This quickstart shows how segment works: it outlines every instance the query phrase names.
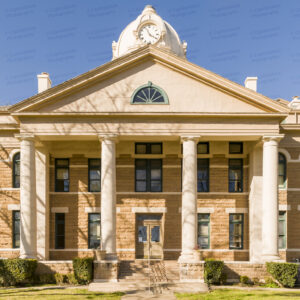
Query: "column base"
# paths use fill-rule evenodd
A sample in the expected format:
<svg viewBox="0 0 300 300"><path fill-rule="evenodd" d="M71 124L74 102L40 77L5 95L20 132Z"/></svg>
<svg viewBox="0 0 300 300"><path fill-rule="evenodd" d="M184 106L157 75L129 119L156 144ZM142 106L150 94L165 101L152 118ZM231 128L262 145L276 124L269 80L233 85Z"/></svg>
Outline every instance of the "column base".
<svg viewBox="0 0 300 300"><path fill-rule="evenodd" d="M105 258L105 260L118 260L118 258L117 253L106 253Z"/></svg>
<svg viewBox="0 0 300 300"><path fill-rule="evenodd" d="M195 251L188 251L186 252L182 252L178 260L179 263L181 263L194 262L196 260L195 255Z"/></svg>
<svg viewBox="0 0 300 300"><path fill-rule="evenodd" d="M262 255L261 260L261 261L265 263L266 262L279 261L281 260L279 256L280 255L272 254L265 254L267 255Z"/></svg>

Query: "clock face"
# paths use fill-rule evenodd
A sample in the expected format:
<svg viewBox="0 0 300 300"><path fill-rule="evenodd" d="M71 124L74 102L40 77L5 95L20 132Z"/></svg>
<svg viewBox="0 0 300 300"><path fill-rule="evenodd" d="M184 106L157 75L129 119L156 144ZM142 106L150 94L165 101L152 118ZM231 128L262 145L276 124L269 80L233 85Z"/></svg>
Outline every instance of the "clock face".
<svg viewBox="0 0 300 300"><path fill-rule="evenodd" d="M159 39L161 34L159 28L155 25L151 24L147 24L140 29L139 33L139 37L142 42L146 44L155 44Z"/></svg>

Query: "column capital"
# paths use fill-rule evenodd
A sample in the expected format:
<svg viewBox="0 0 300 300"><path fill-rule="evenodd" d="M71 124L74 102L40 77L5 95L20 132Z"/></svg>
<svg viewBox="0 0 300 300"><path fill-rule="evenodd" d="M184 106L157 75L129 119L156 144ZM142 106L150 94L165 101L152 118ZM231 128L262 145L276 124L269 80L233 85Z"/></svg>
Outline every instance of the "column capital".
<svg viewBox="0 0 300 300"><path fill-rule="evenodd" d="M278 142L284 137L284 134L279 134L277 135L265 135L262 137L262 141L265 142L273 141Z"/></svg>
<svg viewBox="0 0 300 300"><path fill-rule="evenodd" d="M30 141L34 141L36 140L36 136L32 134L15 134L15 138L19 139L21 141L25 140Z"/></svg>
<svg viewBox="0 0 300 300"><path fill-rule="evenodd" d="M98 134L98 138L101 143L103 141L118 142L118 135L116 134Z"/></svg>
<svg viewBox="0 0 300 300"><path fill-rule="evenodd" d="M202 136L187 135L184 135L180 136L181 143L185 142L186 141L195 141L197 143L201 137Z"/></svg>

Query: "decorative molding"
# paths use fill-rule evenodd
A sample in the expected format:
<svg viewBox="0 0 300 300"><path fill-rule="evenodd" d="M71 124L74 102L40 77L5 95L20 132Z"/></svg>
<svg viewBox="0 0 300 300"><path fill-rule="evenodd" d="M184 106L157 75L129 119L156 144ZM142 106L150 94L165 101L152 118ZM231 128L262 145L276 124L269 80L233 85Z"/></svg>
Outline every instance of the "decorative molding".
<svg viewBox="0 0 300 300"><path fill-rule="evenodd" d="M101 208L99 207L85 207L85 213L100 213Z"/></svg>
<svg viewBox="0 0 300 300"><path fill-rule="evenodd" d="M0 248L0 252L13 251L20 251L20 248Z"/></svg>
<svg viewBox="0 0 300 300"><path fill-rule="evenodd" d="M7 209L12 211L16 210L20 210L20 204L8 204Z"/></svg>
<svg viewBox="0 0 300 300"><path fill-rule="evenodd" d="M51 210L52 213L69 213L69 208L67 207L52 207Z"/></svg>
<svg viewBox="0 0 300 300"><path fill-rule="evenodd" d="M20 191L20 188L13 188L9 187L11 188L0 188L0 191Z"/></svg>
<svg viewBox="0 0 300 300"><path fill-rule="evenodd" d="M132 213L167 213L167 207L132 207Z"/></svg>
<svg viewBox="0 0 300 300"><path fill-rule="evenodd" d="M214 213L214 208L212 207L198 207L197 209L197 213L210 213L210 214Z"/></svg>
<svg viewBox="0 0 300 300"><path fill-rule="evenodd" d="M7 160L5 160L3 161L12 162L13 158L13 157L16 153L20 152L20 148L16 148L18 149L13 149L9 154L9 159Z"/></svg>
<svg viewBox="0 0 300 300"><path fill-rule="evenodd" d="M280 204L279 206L279 210L282 211L287 211L291 210L291 205L284 204Z"/></svg>
<svg viewBox="0 0 300 300"><path fill-rule="evenodd" d="M248 213L248 208L226 208L225 211L227 213Z"/></svg>

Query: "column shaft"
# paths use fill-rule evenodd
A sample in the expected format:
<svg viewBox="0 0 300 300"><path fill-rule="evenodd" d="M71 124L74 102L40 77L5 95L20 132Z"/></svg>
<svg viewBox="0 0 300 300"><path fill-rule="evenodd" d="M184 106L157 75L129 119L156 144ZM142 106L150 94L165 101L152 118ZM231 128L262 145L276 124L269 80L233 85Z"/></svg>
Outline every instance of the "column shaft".
<svg viewBox="0 0 300 300"><path fill-rule="evenodd" d="M262 241L263 247L262 251L263 261L270 261L279 259L278 250L278 183L277 185L278 177L278 137L264 138L263 151L263 185L262 208L263 212L262 237Z"/></svg>
<svg viewBox="0 0 300 300"><path fill-rule="evenodd" d="M116 137L112 136L106 136L102 138L101 153L101 241L102 249L106 251L106 258L111 259L116 258L116 164L115 151Z"/></svg>
<svg viewBox="0 0 300 300"><path fill-rule="evenodd" d="M20 186L20 205L21 217L20 240L20 258L36 258L36 200L35 167L35 143L33 137L26 137L21 139L21 152L20 175L21 179Z"/></svg>
<svg viewBox="0 0 300 300"><path fill-rule="evenodd" d="M180 261L193 260L195 248L197 244L197 142L198 138L192 137L182 137L183 144L182 183L182 251Z"/></svg>

